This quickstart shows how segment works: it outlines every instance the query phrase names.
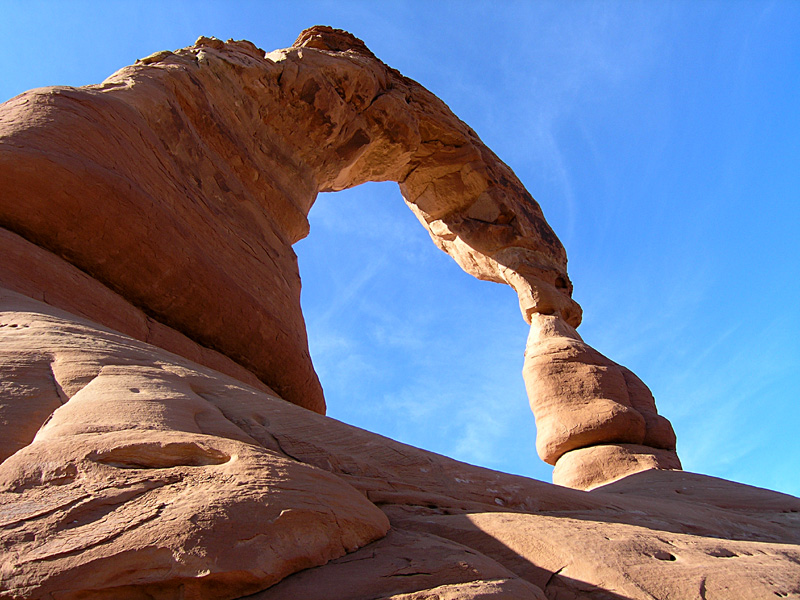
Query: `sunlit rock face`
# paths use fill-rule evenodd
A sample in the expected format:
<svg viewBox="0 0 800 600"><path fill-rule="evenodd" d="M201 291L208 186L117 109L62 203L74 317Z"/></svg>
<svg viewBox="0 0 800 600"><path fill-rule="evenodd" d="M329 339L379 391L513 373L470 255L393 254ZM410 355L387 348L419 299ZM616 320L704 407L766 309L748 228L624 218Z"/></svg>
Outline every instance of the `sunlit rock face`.
<svg viewBox="0 0 800 600"><path fill-rule="evenodd" d="M202 38L191 48L151 55L93 87L35 89L0 106L0 575L0 597L56 600L217 598L392 600L513 598L522 600L696 598L727 600L800 595L800 499L680 471L673 432L640 379L585 344L576 331L582 313L572 298L564 249L515 175L435 96L379 61L357 37L319 26L302 33L292 48L265 53L249 43ZM531 329L523 371L537 423L539 455L555 466L555 481L590 493L473 467L327 419L321 388L311 365L299 302L300 280L291 245L309 232L306 216L318 192L338 190L370 180L394 180L435 243L475 277L511 284Z"/></svg>
<svg viewBox="0 0 800 600"><path fill-rule="evenodd" d="M703 598L721 600L784 597L800 594L800 499L683 471L647 470L588 493L459 463L335 421L161 349L15 292L0 291L0 356L3 459L0 474L0 595L10 598L76 599L231 599L253 594L261 600L480 599L632 599Z"/></svg>
<svg viewBox="0 0 800 600"><path fill-rule="evenodd" d="M537 450L543 461L554 465L554 483L580 489L589 489L631 473L648 469L680 469L681 465L675 450L676 437L669 421L658 414L653 396L648 387L631 371L613 362L585 343L575 329L557 316L536 314L533 320L527 343L523 373L537 428Z"/></svg>
<svg viewBox="0 0 800 600"><path fill-rule="evenodd" d="M383 536L389 528L387 517L352 486L335 476L290 458L260 425L269 421L260 404L287 403L212 370L13 292L0 291L1 365L3 392L0 408L4 423L25 425L14 439L3 438L0 479L3 537L2 587L16 598L80 598L88 589L96 598L236 597L257 591L300 569L318 566Z"/></svg>
<svg viewBox="0 0 800 600"><path fill-rule="evenodd" d="M524 316L540 311L559 313L575 326L580 322L580 308L572 301L564 249L544 219L538 205L513 174L447 106L421 86L380 62L359 40L341 32L319 27L303 33L292 48L266 54L248 42L227 43L202 37L192 48L155 54L117 72L100 85L81 88L43 88L20 95L4 105L0 125L0 185L6 191L0 205L0 225L64 259L120 295L152 319L233 360L289 401L324 414L324 397L309 357L300 301L300 280L292 244L308 234L307 214L319 192L345 189L368 181L398 180L405 199L439 246L451 254L464 269L480 278L511 284L518 291ZM98 307L89 316L101 323L116 319Z"/></svg>
<svg viewBox="0 0 800 600"><path fill-rule="evenodd" d="M433 94L379 61L359 39L340 31L319 27L303 32L292 48L266 54L248 42L230 42L201 38L193 47L173 52L159 52L117 72L97 87L36 89L5 103L0 121L0 184L7 192L0 203L0 223L9 231L0 242L21 259L16 267L4 266L7 286L49 298L49 302L253 383L255 379L293 403L325 414L324 395L311 363L300 301L300 279L292 244L308 234L307 214L319 191L341 190L368 181L397 180L405 199L437 245L477 278L510 284L517 291L523 316L530 323L536 314L557 316L575 328L581 321L581 309L572 299L564 248L543 217L542 211L511 170ZM63 258L90 278L61 292L62 271L44 250ZM81 286L114 290L125 302L77 302L83 295ZM563 403L560 392L529 385L533 407ZM526 379L536 381L549 376L546 360L528 362ZM617 429L633 423L609 415ZM48 270L31 282L29 273ZM26 253L25 240L39 248ZM600 408L605 391L593 403Z"/></svg>

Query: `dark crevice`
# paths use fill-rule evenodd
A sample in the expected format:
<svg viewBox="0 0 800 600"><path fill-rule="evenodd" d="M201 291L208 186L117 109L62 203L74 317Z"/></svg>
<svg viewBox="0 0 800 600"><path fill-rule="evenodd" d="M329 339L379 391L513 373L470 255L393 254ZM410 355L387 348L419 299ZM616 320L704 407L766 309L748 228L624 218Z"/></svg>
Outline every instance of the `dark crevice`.
<svg viewBox="0 0 800 600"><path fill-rule="evenodd" d="M281 452L282 453L289 458L299 463L305 464L305 462L286 451L281 442L279 437L273 433L270 432L276 443Z"/></svg>
<svg viewBox="0 0 800 600"><path fill-rule="evenodd" d="M561 567L557 570L551 574L544 586L545 591L549 586L550 586L554 579L555 578L566 568L566 565Z"/></svg>

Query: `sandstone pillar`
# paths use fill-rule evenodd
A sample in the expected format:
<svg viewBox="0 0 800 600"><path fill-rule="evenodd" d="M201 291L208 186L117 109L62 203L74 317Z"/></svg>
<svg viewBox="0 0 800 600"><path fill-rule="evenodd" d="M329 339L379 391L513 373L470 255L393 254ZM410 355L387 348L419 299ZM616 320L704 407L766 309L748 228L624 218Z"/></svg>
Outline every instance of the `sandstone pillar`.
<svg viewBox="0 0 800 600"><path fill-rule="evenodd" d="M553 483L581 489L589 489L631 473L652 468L665 469L681 469L680 462L675 451L675 435L669 421L657 413L654 398L647 386L631 371L612 361L584 342L576 330L558 315L533 314L525 355L523 375L537 427L537 450L542 460L555 466Z"/></svg>

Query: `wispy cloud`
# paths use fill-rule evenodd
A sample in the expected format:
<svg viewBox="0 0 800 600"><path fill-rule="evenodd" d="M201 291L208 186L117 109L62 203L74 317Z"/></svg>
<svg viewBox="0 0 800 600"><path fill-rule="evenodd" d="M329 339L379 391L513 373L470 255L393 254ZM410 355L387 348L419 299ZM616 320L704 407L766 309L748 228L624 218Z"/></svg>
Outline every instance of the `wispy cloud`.
<svg viewBox="0 0 800 600"><path fill-rule="evenodd" d="M345 282L343 286L337 289L330 296L332 300L325 311L318 316L314 316L310 326L316 328L321 327L348 307L352 305L355 299L363 290L366 286L377 274L385 263L384 257L370 258L359 272L354 274Z"/></svg>

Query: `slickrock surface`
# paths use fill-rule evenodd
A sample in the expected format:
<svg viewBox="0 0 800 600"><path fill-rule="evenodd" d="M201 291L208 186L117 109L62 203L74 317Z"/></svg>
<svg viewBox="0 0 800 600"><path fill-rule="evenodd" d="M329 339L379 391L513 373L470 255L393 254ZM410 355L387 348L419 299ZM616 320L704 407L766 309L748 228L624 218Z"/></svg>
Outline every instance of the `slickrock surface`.
<svg viewBox="0 0 800 600"><path fill-rule="evenodd" d="M22 446L0 466L0 598L236 598L256 591L260 599L492 598L547 599L759 599L800 596L800 498L679 471L646 471L588 493L475 467L395 442L311 412L175 355L18 294L4 290L0 296L0 360L3 436L19 422L31 425L5 453Z"/></svg>
<svg viewBox="0 0 800 600"><path fill-rule="evenodd" d="M800 498L679 471L673 428L657 413L652 394L634 374L590 348L576 332L581 310L571 299L565 252L532 198L510 170L432 94L379 61L361 42L345 32L319 27L303 32L293 47L266 55L250 43L201 38L194 47L151 55L96 86L31 90L0 107L0 440L0 598L62 600L124 599L266 599L421 600L512 598L523 600L800 599ZM517 291L524 318L532 325L523 369L539 432L537 447L542 458L555 465L555 480L586 492L482 469L413 448L327 418L321 388L311 365L299 302L300 280L291 244L308 233L307 213L319 191L339 190L369 180L394 180L437 245L478 278L508 283Z"/></svg>
<svg viewBox="0 0 800 600"><path fill-rule="evenodd" d="M239 397L238 382L142 343L11 292L0 295L2 307L2 421L30 425L11 445L6 438L0 476L4 560L0 570L4 587L23 597L76 598L87 588L103 598L151 597L236 597L260 589L299 569L322 564L384 535L389 527L385 515L351 486L336 477L290 459L242 431L213 399ZM267 419L248 410L247 418Z"/></svg>

